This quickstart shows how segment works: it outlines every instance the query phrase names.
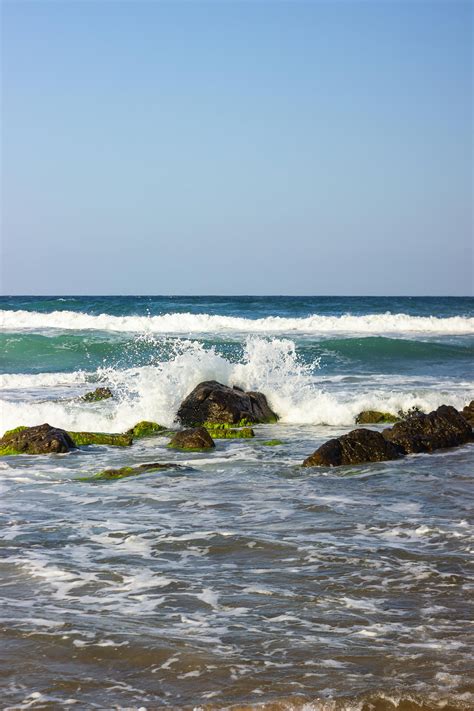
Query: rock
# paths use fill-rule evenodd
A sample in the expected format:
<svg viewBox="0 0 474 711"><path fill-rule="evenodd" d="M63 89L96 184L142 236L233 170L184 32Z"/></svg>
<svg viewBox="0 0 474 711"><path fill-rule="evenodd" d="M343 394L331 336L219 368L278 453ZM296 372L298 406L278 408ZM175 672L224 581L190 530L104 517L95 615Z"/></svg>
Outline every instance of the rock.
<svg viewBox="0 0 474 711"><path fill-rule="evenodd" d="M429 452L442 448L447 448L464 444L472 439L472 428L465 418L454 407L443 405L429 414L415 413L406 419L383 431L384 438L396 446L402 454L412 453Z"/></svg>
<svg viewBox="0 0 474 711"><path fill-rule="evenodd" d="M93 402L100 401L106 399L112 398L113 394L108 387L100 387L95 390L87 393L80 399L86 402Z"/></svg>
<svg viewBox="0 0 474 711"><path fill-rule="evenodd" d="M238 387L231 388L214 381L206 381L198 385L183 401L177 413L177 419L183 424L189 426L195 426L207 423L223 423L248 425L254 423L268 423L277 421L278 417L270 408L265 396L258 392L245 392Z"/></svg>
<svg viewBox="0 0 474 711"><path fill-rule="evenodd" d="M149 421L141 421L132 428L128 430L125 434L132 436L133 439L137 439L154 436L162 434L166 431L166 428L162 426L157 423Z"/></svg>
<svg viewBox="0 0 474 711"><path fill-rule="evenodd" d="M131 467L124 467L116 469L110 469L104 470L90 477L83 477L78 480L87 482L92 481L116 480L128 477L135 476L148 472L166 469L184 469L186 468L173 463L149 463Z"/></svg>
<svg viewBox="0 0 474 711"><path fill-rule="evenodd" d="M215 444L211 436L204 427L182 430L175 434L168 445L173 448L189 450L202 450L214 448Z"/></svg>
<svg viewBox="0 0 474 711"><path fill-rule="evenodd" d="M367 424L390 423L394 423L398 421L399 417L390 413L377 411L373 410L365 410L358 414L355 420L356 424Z"/></svg>
<svg viewBox="0 0 474 711"><path fill-rule="evenodd" d="M67 432L74 442L76 446L99 445L103 445L124 447L132 445L133 440L132 436L127 433L122 434L108 433L80 432L72 432Z"/></svg>
<svg viewBox="0 0 474 711"><path fill-rule="evenodd" d="M235 428L230 427L228 424L213 424L208 422L203 425L213 439L226 439L233 438L237 439L242 438L253 438L255 434L253 429L249 427Z"/></svg>
<svg viewBox="0 0 474 711"><path fill-rule="evenodd" d="M400 455L395 445L385 439L381 432L362 428L352 431L340 437L332 439L325 443L303 462L303 467L316 466L335 466L367 463L399 459Z"/></svg>
<svg viewBox="0 0 474 711"><path fill-rule="evenodd" d="M469 404L464 407L460 414L471 424L471 427L474 427L474 400L472 400Z"/></svg>
<svg viewBox="0 0 474 711"><path fill-rule="evenodd" d="M66 430L55 428L46 423L42 425L31 427L19 427L6 433L0 441L0 455L17 454L40 454L65 453L75 448L75 444Z"/></svg>
<svg viewBox="0 0 474 711"><path fill-rule="evenodd" d="M261 441L257 443L261 445L264 446L279 446L284 444L281 440L277 439L270 439L272 440Z"/></svg>

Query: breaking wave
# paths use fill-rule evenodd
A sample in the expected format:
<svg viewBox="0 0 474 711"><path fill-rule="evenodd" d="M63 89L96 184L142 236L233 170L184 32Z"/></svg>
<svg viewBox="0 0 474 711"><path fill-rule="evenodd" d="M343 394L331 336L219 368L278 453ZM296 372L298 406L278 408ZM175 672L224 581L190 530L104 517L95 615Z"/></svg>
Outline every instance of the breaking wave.
<svg viewBox="0 0 474 711"><path fill-rule="evenodd" d="M428 334L474 334L474 317L453 316L449 317L425 316L411 316L407 314L389 312L382 314L327 316L317 315L294 318L275 316L252 319L242 317L185 313L171 313L153 316L116 316L107 314L93 315L85 313L66 311L57 311L46 313L22 310L2 310L0 314L0 324L3 329L12 332L28 329L95 330L106 331L175 334L223 333L266 334L289 334L316 335L340 333L385 334L423 333Z"/></svg>
<svg viewBox="0 0 474 711"><path fill-rule="evenodd" d="M231 362L213 346L207 347L196 341L186 340L176 341L171 358L151 365L124 369L100 368L93 372L22 374L5 374L2 379L3 390L14 389L12 394L5 393L0 405L1 417L0 424L3 430L20 425L34 425L46 422L60 427L101 431L121 431L144 419L157 421L166 426L172 425L180 402L201 381L214 380L248 389L258 389L266 394L272 407L286 424L323 424L343 426L352 424L356 415L363 409L380 409L394 412L416 406L428 411L444 403L462 407L474 394L473 384L457 381L446 381L442 386L437 378L381 375L369 378L352 374L328 376L319 368L319 361L303 362L297 352L295 343L288 339L265 339L249 337L243 347L243 357L237 362ZM109 384L116 394L115 399L89 404L77 399L95 382Z"/></svg>

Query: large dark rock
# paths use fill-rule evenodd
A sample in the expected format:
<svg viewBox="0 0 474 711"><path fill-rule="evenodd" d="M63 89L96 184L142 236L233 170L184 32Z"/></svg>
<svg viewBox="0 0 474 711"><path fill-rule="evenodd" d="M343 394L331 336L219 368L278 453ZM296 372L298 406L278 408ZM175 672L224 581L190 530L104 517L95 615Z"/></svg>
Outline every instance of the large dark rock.
<svg viewBox="0 0 474 711"><path fill-rule="evenodd" d="M327 441L303 462L303 467L318 466L331 466L350 465L399 459L400 454L395 446L384 438L380 432L362 428L351 431L346 435Z"/></svg>
<svg viewBox="0 0 474 711"><path fill-rule="evenodd" d="M470 423L471 427L474 427L474 400L472 400L469 404L464 407L460 414Z"/></svg>
<svg viewBox="0 0 474 711"><path fill-rule="evenodd" d="M472 439L472 427L463 416L452 406L441 405L437 410L427 414L415 413L390 428L384 430L382 434L387 441L395 445L402 454L428 452L443 448L447 448L464 444Z"/></svg>
<svg viewBox="0 0 474 711"><path fill-rule="evenodd" d="M53 427L47 424L31 427L20 427L5 433L2 439L0 439L0 454L38 454L65 453L76 447L75 443L70 436L65 430Z"/></svg>
<svg viewBox="0 0 474 711"><path fill-rule="evenodd" d="M214 448L215 444L212 438L208 432L203 426L198 428L189 429L178 432L174 435L169 444L170 447L179 449L194 450L201 450Z"/></svg>
<svg viewBox="0 0 474 711"><path fill-rule="evenodd" d="M231 388L214 381L208 381L199 384L185 399L178 410L177 418L183 425L194 426L206 423L223 423L236 424L244 422L249 423L263 423L276 422L278 417L270 408L265 396L258 392L245 392L238 387Z"/></svg>

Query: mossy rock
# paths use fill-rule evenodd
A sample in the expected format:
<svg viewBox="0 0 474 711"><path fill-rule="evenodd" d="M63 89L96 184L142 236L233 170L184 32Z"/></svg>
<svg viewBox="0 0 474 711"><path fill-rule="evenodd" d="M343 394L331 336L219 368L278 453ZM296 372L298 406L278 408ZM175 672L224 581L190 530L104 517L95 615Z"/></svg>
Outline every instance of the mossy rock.
<svg viewBox="0 0 474 711"><path fill-rule="evenodd" d="M253 438L255 434L252 428L247 426L237 427L233 427L228 424L215 424L208 422L204 424L205 429L209 432L213 439L228 439Z"/></svg>
<svg viewBox="0 0 474 711"><path fill-rule="evenodd" d="M182 469L182 467L173 463L151 463L135 466L128 466L115 469L107 469L89 477L83 477L77 480L84 482L105 481L112 481L140 475L140 474L168 469Z"/></svg>
<svg viewBox="0 0 474 711"><path fill-rule="evenodd" d="M272 440L262 441L258 443L262 445L265 446L279 446L284 444L281 440L277 439L270 439Z"/></svg>
<svg viewBox="0 0 474 711"><path fill-rule="evenodd" d="M134 439L138 439L160 435L162 435L167 431L165 427L162 426L157 423L149 421L141 421L132 428L128 430L125 434L130 436Z"/></svg>
<svg viewBox="0 0 474 711"><path fill-rule="evenodd" d="M119 434L84 432L67 432L75 444L76 446L99 445L126 447L131 445L133 441L132 437L129 433Z"/></svg>
<svg viewBox="0 0 474 711"><path fill-rule="evenodd" d="M393 423L397 422L400 418L395 415L391 413L370 410L366 410L359 413L355 420L356 424L372 424Z"/></svg>
<svg viewBox="0 0 474 711"><path fill-rule="evenodd" d="M43 424L31 427L21 426L6 432L0 440L0 456L7 456L23 454L37 455L42 454L61 454L66 453L75 448L75 444L72 439L66 431L60 428L51 427L47 422Z"/></svg>
<svg viewBox="0 0 474 711"><path fill-rule="evenodd" d="M87 393L81 397L81 400L88 402L95 402L103 400L112 398L113 394L111 390L107 387L100 387L92 391Z"/></svg>

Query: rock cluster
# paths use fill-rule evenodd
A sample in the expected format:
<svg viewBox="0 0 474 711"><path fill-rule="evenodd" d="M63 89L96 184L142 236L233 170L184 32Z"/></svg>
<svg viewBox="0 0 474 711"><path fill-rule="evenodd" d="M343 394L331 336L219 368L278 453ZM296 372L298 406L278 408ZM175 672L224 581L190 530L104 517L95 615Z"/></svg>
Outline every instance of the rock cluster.
<svg viewBox="0 0 474 711"><path fill-rule="evenodd" d="M382 432L365 429L356 429L343 436L330 440L317 449L314 453L303 462L303 466L307 467L316 465L333 466L392 460L411 453L430 452L439 449L461 445L473 439L472 426L454 407L444 405L429 414L416 412Z"/></svg>
<svg viewBox="0 0 474 711"><path fill-rule="evenodd" d="M46 424L30 427L21 426L7 432L0 440L0 455L31 454L62 454L81 446L102 445L128 447L137 439L162 435L171 436L169 447L185 451L205 451L215 448L214 439L252 438L256 435L249 425L276 422L279 418L271 409L264 394L257 392L246 392L237 387L230 388L215 381L207 381L199 384L182 402L176 418L186 429L173 432L154 422L142 421L124 433L69 432ZM408 454L431 452L435 450L461 445L473 440L474 412L473 400L460 413L452 406L443 405L427 415L415 408L407 413L392 414L378 411L362 411L355 420L361 424L395 422L393 426L382 431L360 428L326 442L303 462L303 467L352 465L395 460ZM151 463L132 467L105 470L91 479L118 479L150 471L179 466L172 463ZM108 388L99 388L93 393L88 393L83 399L92 401L113 396ZM258 442L266 446L283 444L279 439Z"/></svg>

